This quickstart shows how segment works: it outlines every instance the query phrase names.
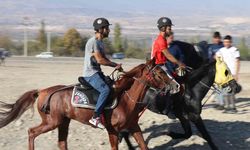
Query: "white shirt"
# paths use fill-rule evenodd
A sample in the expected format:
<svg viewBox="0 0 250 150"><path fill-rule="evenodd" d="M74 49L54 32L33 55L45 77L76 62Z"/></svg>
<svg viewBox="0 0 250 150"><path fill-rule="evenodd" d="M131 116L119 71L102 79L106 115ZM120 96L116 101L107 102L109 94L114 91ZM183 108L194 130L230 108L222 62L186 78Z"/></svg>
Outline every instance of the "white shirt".
<svg viewBox="0 0 250 150"><path fill-rule="evenodd" d="M220 49L219 50L216 54L216 56L221 57L222 57L222 58L227 65L233 75L236 75L236 61L238 57L239 59L240 55L239 50L235 47L231 46L233 47L228 48L224 47Z"/></svg>

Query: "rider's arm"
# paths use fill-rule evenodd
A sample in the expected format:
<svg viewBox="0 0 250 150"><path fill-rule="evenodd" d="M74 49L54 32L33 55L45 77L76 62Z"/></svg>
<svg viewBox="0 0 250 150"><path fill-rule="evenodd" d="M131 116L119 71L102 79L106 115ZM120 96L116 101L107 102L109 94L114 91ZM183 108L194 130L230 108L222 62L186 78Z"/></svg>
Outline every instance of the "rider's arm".
<svg viewBox="0 0 250 150"><path fill-rule="evenodd" d="M95 51L93 54L93 55L98 63L101 65L113 67L116 67L118 64L115 63L106 58L107 57L102 56L102 55L99 51Z"/></svg>

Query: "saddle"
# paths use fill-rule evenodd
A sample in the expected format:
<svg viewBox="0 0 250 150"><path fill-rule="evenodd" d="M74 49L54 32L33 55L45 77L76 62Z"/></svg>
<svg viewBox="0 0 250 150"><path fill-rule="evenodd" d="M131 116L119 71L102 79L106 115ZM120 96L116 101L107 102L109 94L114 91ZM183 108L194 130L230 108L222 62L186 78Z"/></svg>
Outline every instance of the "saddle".
<svg viewBox="0 0 250 150"><path fill-rule="evenodd" d="M72 106L76 107L92 109L95 109L98 97L99 97L99 92L92 87L83 77L79 77L78 80L80 84L76 84L74 87L72 94L71 102ZM113 99L112 96L114 91L112 87L113 83L113 79L112 81L109 77L105 77L105 81L109 86L111 90L111 92L107 100L106 105L104 109L113 109L117 106L118 102L117 99Z"/></svg>

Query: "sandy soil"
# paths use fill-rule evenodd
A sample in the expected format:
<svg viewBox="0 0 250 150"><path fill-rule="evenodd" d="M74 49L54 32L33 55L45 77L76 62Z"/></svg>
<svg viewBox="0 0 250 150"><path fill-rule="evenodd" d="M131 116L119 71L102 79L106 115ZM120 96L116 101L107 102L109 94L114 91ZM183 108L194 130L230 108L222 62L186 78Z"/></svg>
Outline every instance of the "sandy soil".
<svg viewBox="0 0 250 150"><path fill-rule="evenodd" d="M58 59L46 60L31 58L18 58L8 58L5 66L0 66L0 100L6 102L13 103L20 95L29 90L34 89L40 89L59 84L71 84L77 82L77 77L81 75L82 71L82 59L77 59L73 58L69 59L63 58ZM249 71L250 62L241 62L240 83L243 87L243 91L237 95L237 104L238 114L226 114L213 108L214 103L212 97L204 108L202 114L206 126L214 141L219 148L223 150L250 150L250 93L250 69ZM184 150L205 150L209 149L207 143L202 139L194 126L192 128L195 134L190 138L186 140L173 140L165 134L167 131L172 130L179 132L183 132L178 121L169 119L165 116L155 114L147 110L139 121L145 138L150 149L159 150L169 149ZM32 111L29 110L23 114L21 118L5 127L0 130L0 150L23 150L27 149L28 141L27 132L28 128L36 126L40 123L40 118L35 108L35 112L32 118ZM68 141L70 150L105 150L110 149L110 147L106 131L95 129L89 126L81 124L75 121L71 121ZM57 150L57 130L44 134L40 135L35 142L36 150ZM124 65L124 69L129 69L143 62L142 60L128 59L130 60L121 61ZM118 147L123 150L127 149L124 140ZM113 69L105 67L104 70L106 74L110 74Z"/></svg>

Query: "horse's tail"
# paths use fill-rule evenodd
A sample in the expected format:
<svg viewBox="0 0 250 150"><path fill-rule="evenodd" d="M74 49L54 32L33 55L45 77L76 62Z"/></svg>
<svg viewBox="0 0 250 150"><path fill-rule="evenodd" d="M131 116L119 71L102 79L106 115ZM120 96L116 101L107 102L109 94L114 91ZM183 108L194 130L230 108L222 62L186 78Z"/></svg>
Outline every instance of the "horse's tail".
<svg viewBox="0 0 250 150"><path fill-rule="evenodd" d="M23 94L15 103L11 104L5 103L0 101L0 128L1 128L7 125L11 122L19 118L23 113L34 105L35 101L38 96L39 91L37 90L32 90Z"/></svg>

